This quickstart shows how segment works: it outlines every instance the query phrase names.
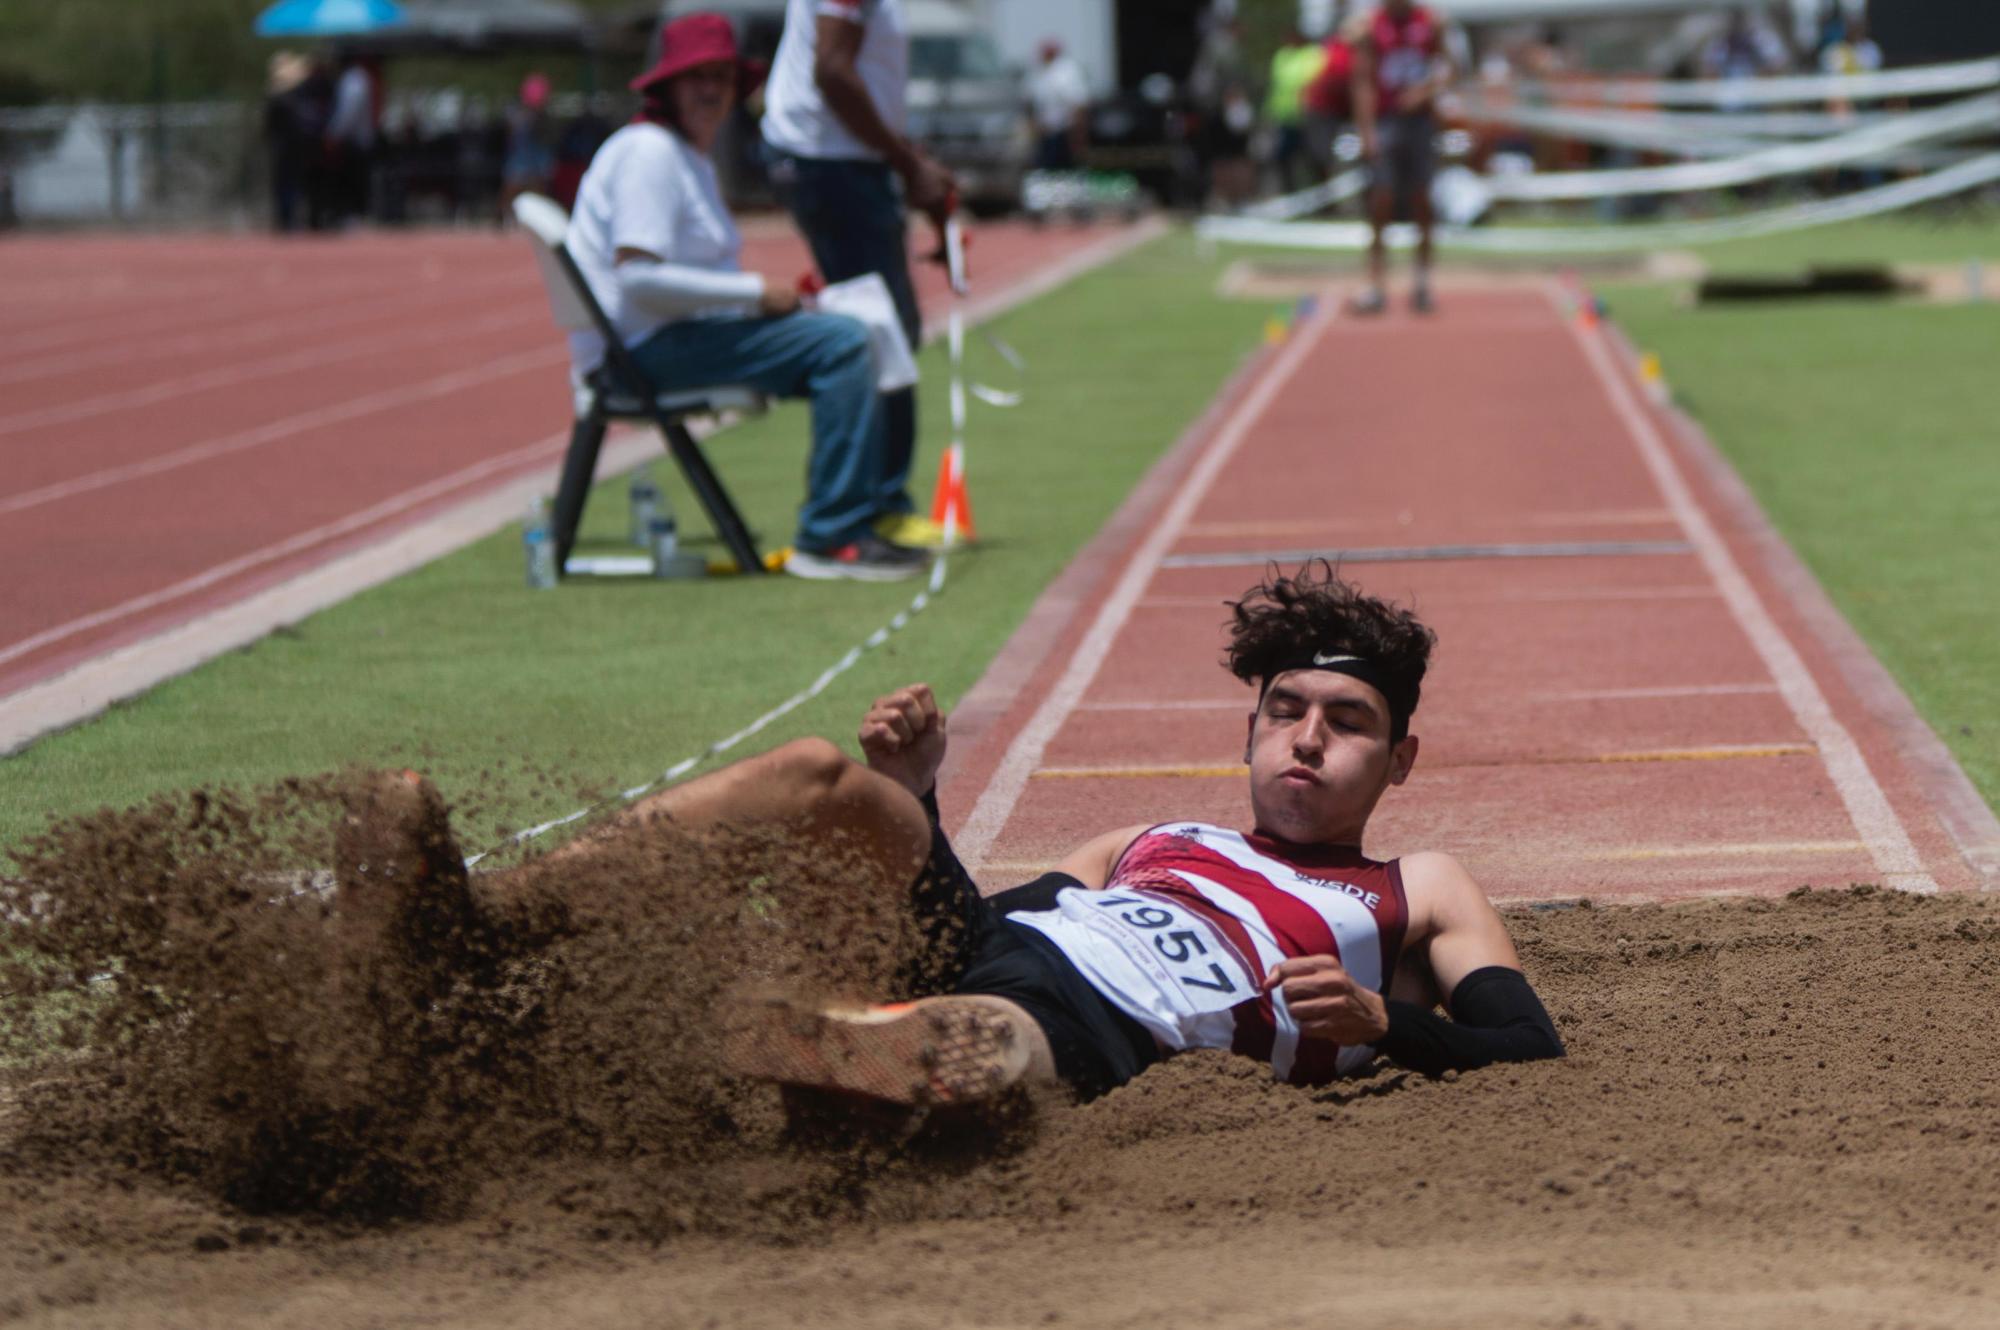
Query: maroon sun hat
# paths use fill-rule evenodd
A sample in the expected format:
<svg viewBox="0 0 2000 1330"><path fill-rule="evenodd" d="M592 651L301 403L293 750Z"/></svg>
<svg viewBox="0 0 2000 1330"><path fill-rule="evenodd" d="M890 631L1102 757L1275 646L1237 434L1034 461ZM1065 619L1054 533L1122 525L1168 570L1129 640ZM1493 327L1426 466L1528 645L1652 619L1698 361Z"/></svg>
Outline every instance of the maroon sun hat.
<svg viewBox="0 0 2000 1330"><path fill-rule="evenodd" d="M717 14L696 13L675 20L660 31L660 54L656 64L629 83L630 89L643 94L681 73L700 65L722 61L734 62L739 72L739 95L746 96L760 85L767 71L763 62L743 60L738 51L732 26L727 18Z"/></svg>

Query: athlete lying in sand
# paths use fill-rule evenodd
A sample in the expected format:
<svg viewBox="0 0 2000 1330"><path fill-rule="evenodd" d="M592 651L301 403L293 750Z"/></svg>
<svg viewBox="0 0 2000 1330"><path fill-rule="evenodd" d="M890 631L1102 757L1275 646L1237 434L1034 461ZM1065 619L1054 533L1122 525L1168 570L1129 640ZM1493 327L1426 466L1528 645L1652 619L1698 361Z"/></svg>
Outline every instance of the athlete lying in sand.
<svg viewBox="0 0 2000 1330"><path fill-rule="evenodd" d="M725 1039L725 1061L740 1074L913 1106L970 1103L1020 1083L1062 1083L1087 1096L1123 1084L1158 1059L1185 1048L1224 1048L1268 1062L1277 1078L1311 1086L1366 1066L1378 1053L1424 1074L1563 1054L1553 1024L1523 974L1504 924L1476 884L1448 854L1420 853L1382 863L1361 853L1364 828L1381 796L1408 777L1420 744L1408 729L1434 638L1412 615L1355 591L1322 562L1254 587L1235 607L1228 668L1259 691L1246 739L1252 830L1173 822L1120 828L1086 842L1035 882L983 899L939 827L932 785L946 748L946 719L923 684L878 699L860 728L865 765L823 740L799 740L648 799L558 855L585 856L666 816L685 829L721 825L778 827L810 844L846 837L883 883L907 883L931 943L932 973L916 1001L859 1010L809 1009L777 1000L739 1005ZM431 869L452 861L429 786L387 783L377 792L391 837L425 826ZM401 871L378 839L378 876Z"/></svg>

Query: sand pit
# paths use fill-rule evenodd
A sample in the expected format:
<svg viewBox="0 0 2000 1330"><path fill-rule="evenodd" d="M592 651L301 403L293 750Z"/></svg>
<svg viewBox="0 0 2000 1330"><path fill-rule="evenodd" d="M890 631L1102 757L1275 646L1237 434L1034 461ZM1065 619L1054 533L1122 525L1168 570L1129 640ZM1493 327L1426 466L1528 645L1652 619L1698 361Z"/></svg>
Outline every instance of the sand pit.
<svg viewBox="0 0 2000 1330"><path fill-rule="evenodd" d="M1571 1051L1568 1060L1425 1080L1389 1068L1319 1093L1274 1085L1257 1066L1216 1053L1181 1057L1088 1106L1040 1105L1019 1121L893 1137L789 1133L775 1096L712 1071L704 1011L737 975L823 989L879 982L907 957L896 914L826 863L792 864L781 845L693 845L678 838L558 873L547 863L473 889L501 921L455 961L450 983L416 988L357 953L325 900L245 892L326 831L325 789L301 786L273 798L177 803L67 829L18 865L6 888L16 909L33 889L79 908L35 953L6 952L0 1112L0 1323L91 1326L735 1326L1322 1325L1352 1316L1398 1326L2000 1325L2000 1038L2000 899L1838 889L1668 907L1515 909L1508 922ZM55 955L106 979L67 999L23 996L56 978Z"/></svg>

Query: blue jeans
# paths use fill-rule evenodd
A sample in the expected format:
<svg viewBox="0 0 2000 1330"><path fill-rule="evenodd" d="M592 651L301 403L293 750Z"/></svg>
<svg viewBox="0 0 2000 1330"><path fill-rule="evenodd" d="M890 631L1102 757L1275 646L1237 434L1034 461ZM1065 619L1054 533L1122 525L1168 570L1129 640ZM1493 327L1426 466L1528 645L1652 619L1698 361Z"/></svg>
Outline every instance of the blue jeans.
<svg viewBox="0 0 2000 1330"><path fill-rule="evenodd" d="M921 343L922 323L909 266L903 203L890 167L874 161L801 158L773 151L771 181L810 246L817 267L828 282L839 282L875 271L883 275L913 350ZM913 507L907 488L916 438L916 402L913 388L884 395L885 446L880 505L883 512L909 512Z"/></svg>
<svg viewBox="0 0 2000 1330"><path fill-rule="evenodd" d="M711 318L679 320L660 328L631 352L659 390L674 391L723 384L745 384L771 396L811 398L812 436L805 501L801 506L795 547L810 552L827 553L853 541L886 511L880 499L883 483L883 398L875 388L876 371L863 324L845 316L803 312L780 318Z"/></svg>

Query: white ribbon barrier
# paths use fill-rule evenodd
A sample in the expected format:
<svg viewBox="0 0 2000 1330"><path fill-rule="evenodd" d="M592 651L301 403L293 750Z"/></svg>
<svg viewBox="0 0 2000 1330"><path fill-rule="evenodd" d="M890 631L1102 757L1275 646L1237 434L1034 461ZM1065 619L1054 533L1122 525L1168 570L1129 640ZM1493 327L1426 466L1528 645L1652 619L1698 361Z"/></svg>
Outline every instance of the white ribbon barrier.
<svg viewBox="0 0 2000 1330"><path fill-rule="evenodd" d="M1669 166L1487 177L1482 181L1494 201L1554 201L1687 192L1731 187L1878 159L1908 147L2000 131L2000 95L1985 95L1922 111L1907 113L1810 143L1774 145L1724 160L1681 163Z"/></svg>
<svg viewBox="0 0 2000 1330"><path fill-rule="evenodd" d="M1520 96L1549 103L1586 101L1623 105L1743 107L1837 100L1855 102L1979 91L2000 86L2000 57L1866 73L1805 75L1765 78L1686 81L1652 80L1520 85Z"/></svg>
<svg viewBox="0 0 2000 1330"><path fill-rule="evenodd" d="M1498 253L1602 253L1680 247L1793 231L1887 213L1975 189L2000 179L2000 152L1985 154L1929 174L1830 199L1768 209L1731 217L1655 225L1616 225L1531 228L1437 228L1437 242L1462 250ZM1367 248L1370 228L1360 223L1275 222L1245 217L1203 219L1195 230L1207 241L1302 249L1350 251ZM1395 248L1409 248L1416 242L1415 228L1403 225L1391 227L1384 238Z"/></svg>
<svg viewBox="0 0 2000 1330"><path fill-rule="evenodd" d="M1288 221L1309 215L1362 194L1368 188L1369 172L1364 168L1356 168L1341 173L1321 183L1296 192L1271 198L1245 208L1241 215L1265 220Z"/></svg>

